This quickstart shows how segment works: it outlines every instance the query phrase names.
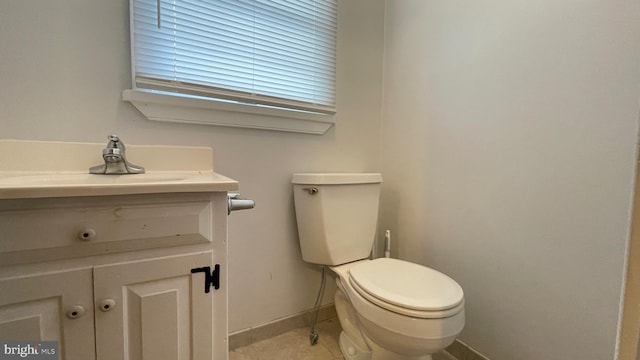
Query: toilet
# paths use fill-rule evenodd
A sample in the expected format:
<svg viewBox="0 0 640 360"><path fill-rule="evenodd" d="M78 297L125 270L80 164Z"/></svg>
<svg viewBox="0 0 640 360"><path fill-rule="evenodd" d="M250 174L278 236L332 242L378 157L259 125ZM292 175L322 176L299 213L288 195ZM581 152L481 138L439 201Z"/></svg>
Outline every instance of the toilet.
<svg viewBox="0 0 640 360"><path fill-rule="evenodd" d="M301 250L304 262L329 266L336 276L335 307L343 330L339 339L341 350L346 360L431 360L433 354L451 344L462 330L465 322L463 290L454 280L442 273L430 268L398 259L388 258L369 259L375 236L382 176L376 173L324 173L302 174L292 175L295 209Z"/></svg>

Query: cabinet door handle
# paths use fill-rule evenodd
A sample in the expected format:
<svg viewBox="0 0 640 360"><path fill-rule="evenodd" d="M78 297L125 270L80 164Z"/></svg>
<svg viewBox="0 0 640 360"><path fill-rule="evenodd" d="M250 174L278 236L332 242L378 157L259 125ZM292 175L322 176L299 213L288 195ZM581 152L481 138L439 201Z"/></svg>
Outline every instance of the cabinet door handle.
<svg viewBox="0 0 640 360"><path fill-rule="evenodd" d="M206 267L198 268L191 269L191 273L205 272L204 292L209 294L212 285L217 291L220 286L220 265L215 263L213 272L211 272L211 267L207 266Z"/></svg>
<svg viewBox="0 0 640 360"><path fill-rule="evenodd" d="M93 240L96 236L96 232L94 229L90 228L86 228L81 230L78 232L78 238L81 240L86 241Z"/></svg>
<svg viewBox="0 0 640 360"><path fill-rule="evenodd" d="M107 312L113 309L116 305L116 304L115 300L111 299L104 299L100 302L99 306L100 310L104 312Z"/></svg>
<svg viewBox="0 0 640 360"><path fill-rule="evenodd" d="M76 319L84 315L85 311L84 307L80 305L76 305L72 307L66 312L66 316L71 319Z"/></svg>

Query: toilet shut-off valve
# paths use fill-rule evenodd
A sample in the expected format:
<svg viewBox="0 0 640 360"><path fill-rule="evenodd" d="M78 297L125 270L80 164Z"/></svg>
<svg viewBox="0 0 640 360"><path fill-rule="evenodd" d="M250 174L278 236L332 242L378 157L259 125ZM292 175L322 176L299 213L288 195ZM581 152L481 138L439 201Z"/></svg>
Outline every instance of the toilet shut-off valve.
<svg viewBox="0 0 640 360"><path fill-rule="evenodd" d="M236 192L227 192L228 204L228 215L233 211L240 210L253 209L255 206L255 202L252 200L244 198L240 193Z"/></svg>

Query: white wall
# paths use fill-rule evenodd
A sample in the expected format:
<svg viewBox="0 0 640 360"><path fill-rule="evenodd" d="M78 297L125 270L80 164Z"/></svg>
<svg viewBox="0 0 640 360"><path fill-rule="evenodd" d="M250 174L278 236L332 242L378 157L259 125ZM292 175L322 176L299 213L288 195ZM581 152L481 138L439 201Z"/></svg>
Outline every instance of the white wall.
<svg viewBox="0 0 640 360"><path fill-rule="evenodd" d="M394 230L394 255L438 268L460 282L466 293L467 325L460 339L493 360L530 359L614 359L629 221L640 93L640 4L636 1L518 1L388 0L387 5L382 146L382 168L385 178L381 227Z"/></svg>
<svg viewBox="0 0 640 360"><path fill-rule="evenodd" d="M256 208L250 211L235 213L230 218L229 251L230 331L237 331L309 309L313 306L319 282L319 268L302 263L298 245L289 180L292 173L310 171L378 171L384 11L384 1L352 0L340 2L338 61L338 124L323 136L152 122L147 120L130 105L120 100L122 90L130 87L128 0L1 0L0 8L0 137L22 139L105 142L108 134L117 133L126 143L213 146L215 171L239 180L242 193L256 201ZM51 161L64 161L64 156L58 155ZM331 302L332 291L328 288L326 299Z"/></svg>

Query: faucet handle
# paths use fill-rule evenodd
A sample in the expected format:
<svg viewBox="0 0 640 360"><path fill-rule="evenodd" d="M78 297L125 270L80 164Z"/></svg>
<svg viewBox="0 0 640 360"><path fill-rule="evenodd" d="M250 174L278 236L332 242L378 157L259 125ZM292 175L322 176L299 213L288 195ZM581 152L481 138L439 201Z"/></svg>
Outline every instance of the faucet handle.
<svg viewBox="0 0 640 360"><path fill-rule="evenodd" d="M108 138L109 142L107 143L106 148L105 150L110 149L120 149L123 151L125 150L125 146L123 142L120 140L118 136L114 134L115 135L109 135Z"/></svg>

